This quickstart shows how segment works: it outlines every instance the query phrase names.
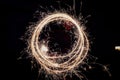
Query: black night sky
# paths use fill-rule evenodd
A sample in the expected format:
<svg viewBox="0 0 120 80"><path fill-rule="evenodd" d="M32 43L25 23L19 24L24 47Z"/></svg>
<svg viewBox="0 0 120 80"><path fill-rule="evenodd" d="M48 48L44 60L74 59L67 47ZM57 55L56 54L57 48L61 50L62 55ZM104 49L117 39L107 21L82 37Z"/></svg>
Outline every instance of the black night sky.
<svg viewBox="0 0 120 80"><path fill-rule="evenodd" d="M11 80L33 80L37 79L37 69L32 70L31 67L30 59L28 58L24 58L27 54L23 55L23 58L22 60L18 60L18 57L22 55L20 53L26 46L25 41L20 40L21 36L25 36L24 35L26 31L26 27L29 26L30 23L28 22L34 22L39 21L35 18L33 18L33 14L34 15L36 10L46 12L45 10L41 9L39 9L40 6L47 7L49 11L54 11L48 7L51 5L55 7L55 8L59 8L57 2L60 1L61 1L61 8L66 8L64 5L64 3L66 3L70 5L72 5L72 0L31 0L27 1L15 0L5 0L4 2L3 0L3 5L5 8L5 22L7 38L6 37L7 45L7 50L5 51L9 51L5 54L7 57L8 61L5 61L6 67L8 67L6 72L8 76L10 75L12 76L8 78ZM115 51L114 47L117 45L120 45L120 32L118 26L114 25L113 22L115 22L116 19L112 19L113 17L108 10L111 8L106 5L109 5L105 2L101 0L82 0L83 2L82 8L81 11L83 17L88 21L85 25L86 27L86 31L87 31L89 35L88 37L90 40L90 46L91 50L88 53L98 58L97 62L105 65L109 65L108 67L110 72L112 75L113 76L109 78L103 75L97 74L94 70L92 73L87 75L90 76L88 80L119 80L120 69L120 51ZM76 14L79 15L80 11L80 0L76 0ZM87 18L88 14L92 16ZM39 78L39 80L43 80L45 79ZM95 76L91 76L92 74ZM72 80L76 80L78 79L74 79ZM118 23L117 20L116 23ZM107 15L109 14L110 16Z"/></svg>

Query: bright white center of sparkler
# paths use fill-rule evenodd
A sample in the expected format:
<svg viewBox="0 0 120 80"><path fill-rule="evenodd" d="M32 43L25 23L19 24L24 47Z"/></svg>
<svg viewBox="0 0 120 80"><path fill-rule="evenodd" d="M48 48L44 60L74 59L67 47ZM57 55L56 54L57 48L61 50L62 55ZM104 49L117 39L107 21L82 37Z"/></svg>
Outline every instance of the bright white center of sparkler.
<svg viewBox="0 0 120 80"><path fill-rule="evenodd" d="M46 47L43 43L40 49L42 51L40 52L46 53L48 50L47 45Z"/></svg>
<svg viewBox="0 0 120 80"><path fill-rule="evenodd" d="M119 50L120 52L120 46L115 46L115 50Z"/></svg>

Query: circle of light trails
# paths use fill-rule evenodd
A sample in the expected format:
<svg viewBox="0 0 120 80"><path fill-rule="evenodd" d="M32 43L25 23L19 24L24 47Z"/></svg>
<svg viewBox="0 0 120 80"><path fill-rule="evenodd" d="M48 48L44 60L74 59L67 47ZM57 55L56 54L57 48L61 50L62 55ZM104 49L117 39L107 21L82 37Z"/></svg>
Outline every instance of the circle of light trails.
<svg viewBox="0 0 120 80"><path fill-rule="evenodd" d="M68 72L69 71L74 70L75 66L76 67L81 63L82 63L88 52L89 48L89 43L87 37L82 29L82 27L81 27L79 22L67 14L63 13L53 13L55 14L48 15L36 26L34 31L33 32L31 37L30 48L32 52L32 54L38 62L44 69L46 71L49 73L54 74L59 74L64 72ZM63 20L72 22L77 28L78 30L78 38L77 43L76 45L70 53L67 53L67 55L59 56L49 56L44 52L47 51L47 47L43 44L39 44L41 45L44 45L44 47L40 49L39 45L38 46L39 41L38 40L40 33L45 25L53 21L55 21L56 20ZM57 62L57 60L65 60L61 63ZM45 50L45 51L41 51L41 49Z"/></svg>

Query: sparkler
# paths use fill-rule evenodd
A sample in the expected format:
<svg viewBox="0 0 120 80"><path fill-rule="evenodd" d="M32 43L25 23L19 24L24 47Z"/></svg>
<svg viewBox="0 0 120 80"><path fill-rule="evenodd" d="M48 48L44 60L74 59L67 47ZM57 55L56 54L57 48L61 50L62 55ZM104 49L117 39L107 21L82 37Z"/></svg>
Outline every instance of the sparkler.
<svg viewBox="0 0 120 80"><path fill-rule="evenodd" d="M52 13L46 14L48 15L43 14L44 15L38 24L33 28L29 30L30 33L28 41L28 51L31 55L31 56L35 58L38 63L39 66L40 64L42 71L43 69L46 73L46 75L53 75L51 76L56 78L53 79L58 80L60 79L58 78L62 76L62 79L66 80L67 79L63 79L67 76L67 73L73 73L82 80L81 78L85 78L83 79L86 80L88 80L86 76L80 72L75 70L82 64L84 64L88 66L90 70L91 68L92 70L92 66L91 66L84 62L84 61L87 56L89 49L89 41L86 34L84 30L85 27L81 21L76 18L75 17L75 0L73 0L73 7L74 15L71 16L71 15L64 11L59 10ZM73 33L77 36L77 40L75 42L76 45L73 45L71 50L68 51L71 51L63 55L52 55L52 57L49 53L48 41L44 40L39 41L39 37L41 34L44 27L50 23L56 21L59 23L60 21L64 21L66 23L62 24L64 25L66 30L70 30L72 27L70 26L74 26L77 30ZM83 18L79 16L80 20L81 19ZM71 11L71 9L73 8L69 7ZM56 75L58 76L55 77L55 75ZM85 67L84 69L86 70ZM42 14L40 15L42 16ZM115 49L117 49L116 47ZM82 6L82 3L81 4ZM27 34L28 36L28 33ZM95 65L95 62L94 63ZM101 67L101 64L100 65Z"/></svg>
<svg viewBox="0 0 120 80"><path fill-rule="evenodd" d="M81 63L82 63L82 62L86 56L88 52L89 48L89 42L86 35L80 25L80 23L67 14L63 13L54 13L56 14L47 15L36 27L32 35L30 46L31 47L30 49L32 50L32 54L39 63L48 73L53 74L60 74L64 72L66 72L72 70ZM74 48L70 53L67 53L67 55L61 56L55 56L51 57L45 54L48 50L47 45L45 48L45 44L39 44L42 45L39 49L38 40L38 38L43 27L47 24L55 20L61 20L70 21L72 23L77 27L78 31L78 40L76 44L77 44ZM68 59L66 60L61 63L60 63L55 60L65 60L63 59Z"/></svg>

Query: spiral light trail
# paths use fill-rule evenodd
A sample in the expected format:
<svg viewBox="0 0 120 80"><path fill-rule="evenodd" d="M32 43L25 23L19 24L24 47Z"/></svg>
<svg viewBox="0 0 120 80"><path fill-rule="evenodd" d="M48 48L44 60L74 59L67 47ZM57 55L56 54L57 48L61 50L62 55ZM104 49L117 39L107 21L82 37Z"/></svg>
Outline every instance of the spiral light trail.
<svg viewBox="0 0 120 80"><path fill-rule="evenodd" d="M47 15L46 17L42 19L42 20L35 28L32 34L32 36L30 42L30 48L32 52L32 54L38 62L44 69L47 72L51 74L60 74L64 72L67 72L72 70L80 64L82 63L86 56L88 52L89 48L89 42L85 33L83 29L82 28L82 27L78 21L67 14L63 13L55 13L53 14ZM76 42L76 46L71 50L72 51L66 54L67 55L57 56L50 56L46 54L48 50L48 47L44 44L37 44L39 43L38 38L39 40L39 36L42 30L45 26L46 25L51 22L56 20L60 20L69 21L73 24L74 24L78 31L78 40ZM59 60L62 60L62 62L59 62Z"/></svg>

